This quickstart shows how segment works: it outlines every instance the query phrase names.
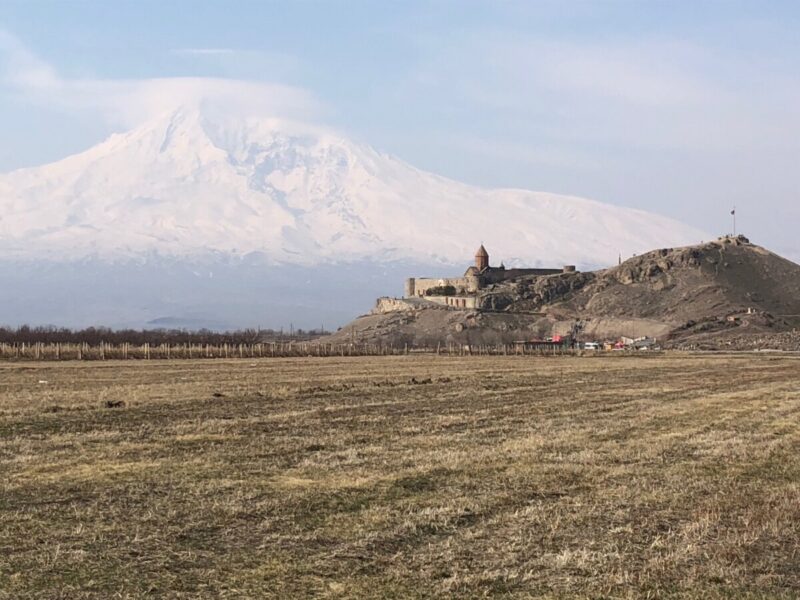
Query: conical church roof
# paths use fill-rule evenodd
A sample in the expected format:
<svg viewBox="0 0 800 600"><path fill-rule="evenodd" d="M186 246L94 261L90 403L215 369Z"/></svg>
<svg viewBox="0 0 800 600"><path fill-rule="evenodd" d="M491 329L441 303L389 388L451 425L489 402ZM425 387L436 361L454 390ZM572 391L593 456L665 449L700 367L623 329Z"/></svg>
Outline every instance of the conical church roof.
<svg viewBox="0 0 800 600"><path fill-rule="evenodd" d="M488 258L488 253L482 244L481 245L475 255L476 259L478 257L483 257Z"/></svg>

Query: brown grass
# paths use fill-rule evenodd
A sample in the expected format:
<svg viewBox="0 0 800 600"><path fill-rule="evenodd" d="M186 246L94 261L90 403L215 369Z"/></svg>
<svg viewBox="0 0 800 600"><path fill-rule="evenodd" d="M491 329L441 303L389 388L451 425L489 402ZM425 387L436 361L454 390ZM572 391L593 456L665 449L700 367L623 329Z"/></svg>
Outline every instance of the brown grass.
<svg viewBox="0 0 800 600"><path fill-rule="evenodd" d="M482 597L695 598L796 598L800 592L800 360L790 356L667 356L645 358L397 357L175 362L0 364L0 598Z"/></svg>

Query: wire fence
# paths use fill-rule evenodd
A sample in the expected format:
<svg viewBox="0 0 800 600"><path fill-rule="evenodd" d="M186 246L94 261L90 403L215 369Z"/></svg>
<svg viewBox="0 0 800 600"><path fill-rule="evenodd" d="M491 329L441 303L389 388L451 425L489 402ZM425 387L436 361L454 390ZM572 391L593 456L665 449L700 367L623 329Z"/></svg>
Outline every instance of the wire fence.
<svg viewBox="0 0 800 600"><path fill-rule="evenodd" d="M112 344L102 342L98 344L78 343L0 343L0 361L58 361L77 360L82 361L127 360L216 359L235 359L307 357L384 356L414 354L432 354L449 356L492 355L523 355L546 356L571 354L576 351L568 346L552 344L541 345L521 344L479 345L439 344L434 347L413 347L406 344L396 345L365 343L277 342L243 344L132 344L124 343Z"/></svg>

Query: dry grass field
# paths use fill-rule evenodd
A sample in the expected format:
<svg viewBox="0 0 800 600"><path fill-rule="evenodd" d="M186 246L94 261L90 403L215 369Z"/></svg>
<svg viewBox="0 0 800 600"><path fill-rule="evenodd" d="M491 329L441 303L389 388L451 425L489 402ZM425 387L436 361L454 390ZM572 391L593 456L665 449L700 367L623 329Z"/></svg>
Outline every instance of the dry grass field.
<svg viewBox="0 0 800 600"><path fill-rule="evenodd" d="M0 364L0 598L425 598L434 597L685 598L795 598L800 596L800 358L780 355L700 356L670 355L643 357L393 357Z"/></svg>

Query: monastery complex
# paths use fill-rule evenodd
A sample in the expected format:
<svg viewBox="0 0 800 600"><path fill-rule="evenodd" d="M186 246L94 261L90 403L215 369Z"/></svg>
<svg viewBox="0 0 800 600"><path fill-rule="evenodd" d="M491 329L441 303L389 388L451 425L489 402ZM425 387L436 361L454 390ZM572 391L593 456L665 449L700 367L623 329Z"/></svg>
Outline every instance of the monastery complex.
<svg viewBox="0 0 800 600"><path fill-rule="evenodd" d="M506 268L502 263L497 267L490 266L488 251L481 245L475 255L474 265L470 266L461 278L408 278L405 283L404 300L415 299L424 300L456 308L479 308L479 292L490 285L525 276L543 276L575 271L575 267L569 264L560 269L536 268Z"/></svg>

